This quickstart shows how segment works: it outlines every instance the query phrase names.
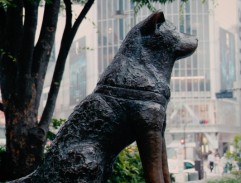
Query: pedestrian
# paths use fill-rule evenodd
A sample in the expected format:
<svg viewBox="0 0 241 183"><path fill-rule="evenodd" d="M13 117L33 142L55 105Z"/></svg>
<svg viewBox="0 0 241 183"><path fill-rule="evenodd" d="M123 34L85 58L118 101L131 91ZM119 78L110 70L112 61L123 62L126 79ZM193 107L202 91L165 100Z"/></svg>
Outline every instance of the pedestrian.
<svg viewBox="0 0 241 183"><path fill-rule="evenodd" d="M215 160L214 167L215 173L219 173L220 171L219 172L220 162L220 158L219 154L215 154Z"/></svg>
<svg viewBox="0 0 241 183"><path fill-rule="evenodd" d="M208 160L209 168L211 172L213 171L214 167L215 158L213 153L214 152L210 151L208 156Z"/></svg>
<svg viewBox="0 0 241 183"><path fill-rule="evenodd" d="M224 154L221 159L221 163L223 168L223 173L222 171L223 174L228 172L227 161L227 159Z"/></svg>

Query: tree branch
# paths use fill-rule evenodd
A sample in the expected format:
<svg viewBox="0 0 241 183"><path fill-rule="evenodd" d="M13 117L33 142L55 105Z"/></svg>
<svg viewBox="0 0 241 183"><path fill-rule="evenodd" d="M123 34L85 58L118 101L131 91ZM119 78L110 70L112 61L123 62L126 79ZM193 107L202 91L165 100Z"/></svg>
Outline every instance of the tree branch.
<svg viewBox="0 0 241 183"><path fill-rule="evenodd" d="M37 110L39 106L40 98L42 92L44 81L44 80L46 73L54 42L57 24L60 5L60 0L52 0L51 3L46 3L44 12L43 21L39 38L34 51L33 61L32 68L32 77L34 78L35 88L36 86L36 91L35 110Z"/></svg>
<svg viewBox="0 0 241 183"><path fill-rule="evenodd" d="M2 55L4 54L3 45L3 40L4 36L3 36L6 23L6 12L2 4L0 2L0 88L1 88L2 72L2 65L1 67L2 63L1 65L2 61Z"/></svg>
<svg viewBox="0 0 241 183"><path fill-rule="evenodd" d="M71 29L72 25L72 5L71 7L72 4L70 0L64 0L65 6L66 17L66 21L65 30L67 29Z"/></svg>
<svg viewBox="0 0 241 183"><path fill-rule="evenodd" d="M18 57L20 52L22 36L22 30L23 26L22 22L23 16L22 18L23 12L23 2L24 1L20 0L14 2L14 7L10 6L6 8L6 12L5 14L6 18L6 22L2 36L2 43L1 43L4 54L1 55L1 83L2 97L7 100L8 100L14 96L15 92L16 75L17 71L16 62L18 61Z"/></svg>
<svg viewBox="0 0 241 183"><path fill-rule="evenodd" d="M65 31L64 32L58 57L50 89L46 105L43 112L42 117L39 124L43 129L48 129L49 124L51 121L52 115L54 111L56 101L59 90L59 89L63 74L67 56L74 37L80 24L92 6L95 0L88 0L74 24L73 28L69 32L69 22L66 23ZM63 1L68 4L65 6L69 6L70 1L68 0ZM70 16L70 12L66 12L66 16ZM66 8L66 11L70 11L72 9ZM66 17L67 19L66 21L70 19L70 17Z"/></svg>
<svg viewBox="0 0 241 183"><path fill-rule="evenodd" d="M73 26L72 32L74 36L75 35L79 27L79 26L83 20L86 16L86 15L89 11L93 4L95 0L88 0L88 1L85 5L83 9L76 20Z"/></svg>
<svg viewBox="0 0 241 183"><path fill-rule="evenodd" d="M1 102L0 105L0 111L4 112L4 106Z"/></svg>
<svg viewBox="0 0 241 183"><path fill-rule="evenodd" d="M32 63L32 59L34 48L35 37L38 20L38 11L39 1L34 1L24 0L25 13L23 33L23 40L21 52L22 54L20 59L21 63L18 64L21 65L20 70L21 68L20 72L24 72L26 74L30 74Z"/></svg>
<svg viewBox="0 0 241 183"><path fill-rule="evenodd" d="M1 52L3 51L1 51L3 44L2 46L3 42L3 36L4 30L6 23L6 12L2 4L0 2L0 57L2 53Z"/></svg>
<svg viewBox="0 0 241 183"><path fill-rule="evenodd" d="M24 22L23 33L22 44L19 58L17 64L18 68L17 83L17 91L19 100L18 103L23 105L24 104L28 103L31 99L33 94L32 87L32 83L31 72L33 56L35 40L35 37L38 19L38 11L39 1L34 1L24 0L25 13ZM22 81L26 81L21 84L22 85L18 84Z"/></svg>

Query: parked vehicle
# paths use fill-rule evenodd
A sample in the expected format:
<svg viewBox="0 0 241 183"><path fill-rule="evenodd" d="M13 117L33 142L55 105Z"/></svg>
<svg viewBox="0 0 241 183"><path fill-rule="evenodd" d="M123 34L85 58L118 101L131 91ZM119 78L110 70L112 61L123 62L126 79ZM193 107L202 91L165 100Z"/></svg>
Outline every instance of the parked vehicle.
<svg viewBox="0 0 241 183"><path fill-rule="evenodd" d="M195 165L194 161L188 160L184 160L184 172L190 173L191 172L195 172L196 170L195 169Z"/></svg>
<svg viewBox="0 0 241 183"><path fill-rule="evenodd" d="M190 160L183 160L183 170L180 169L180 165L179 164L178 159L168 159L169 171L169 172L174 174L179 173L182 171L186 173L189 173L196 172L195 168L195 164L194 161Z"/></svg>

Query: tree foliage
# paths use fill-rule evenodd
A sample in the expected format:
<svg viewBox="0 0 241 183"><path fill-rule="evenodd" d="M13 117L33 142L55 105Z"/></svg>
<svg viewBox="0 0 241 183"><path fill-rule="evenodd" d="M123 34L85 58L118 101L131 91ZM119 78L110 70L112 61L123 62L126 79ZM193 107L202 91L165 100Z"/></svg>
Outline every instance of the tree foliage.
<svg viewBox="0 0 241 183"><path fill-rule="evenodd" d="M241 134L237 134L234 138L233 141L233 145L235 150L231 152L231 151L226 152L226 156L228 159L232 159L236 161L238 165L240 170L241 170Z"/></svg>
<svg viewBox="0 0 241 183"><path fill-rule="evenodd" d="M159 3L163 4L167 3L171 3L177 0L132 0L133 3L135 3L135 12L137 13L142 7L147 6L151 11L155 11L156 10L154 6L153 7L153 3ZM183 2L187 2L189 0L180 0Z"/></svg>
<svg viewBox="0 0 241 183"><path fill-rule="evenodd" d="M56 133L61 125L67 120L63 119L56 119L54 118L53 117L52 122L50 125L50 130L48 132L47 139L51 141L55 139L56 135Z"/></svg>
<svg viewBox="0 0 241 183"><path fill-rule="evenodd" d="M234 177L222 176L222 178L218 178L211 180L208 181L208 183L240 183L240 177L241 179L240 175L239 177Z"/></svg>
<svg viewBox="0 0 241 183"><path fill-rule="evenodd" d="M118 156L113 168L113 172L111 177L108 181L108 183L122 183L126 182L131 183L143 183L145 182L144 177L144 175L141 162L139 153L136 145L131 145L123 150Z"/></svg>

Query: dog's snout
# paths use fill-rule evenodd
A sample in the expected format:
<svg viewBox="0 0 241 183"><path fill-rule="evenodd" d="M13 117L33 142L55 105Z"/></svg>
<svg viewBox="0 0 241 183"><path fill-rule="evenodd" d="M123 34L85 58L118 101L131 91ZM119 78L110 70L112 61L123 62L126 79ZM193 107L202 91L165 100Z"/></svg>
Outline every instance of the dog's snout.
<svg viewBox="0 0 241 183"><path fill-rule="evenodd" d="M191 35L185 34L183 34L176 47L176 60L183 58L184 58L191 55L196 49L198 45L198 41L197 37Z"/></svg>

